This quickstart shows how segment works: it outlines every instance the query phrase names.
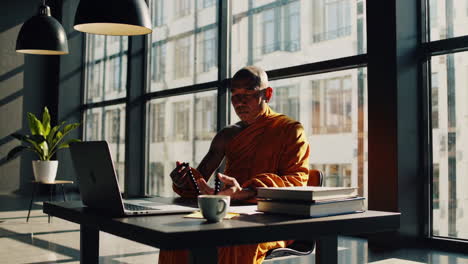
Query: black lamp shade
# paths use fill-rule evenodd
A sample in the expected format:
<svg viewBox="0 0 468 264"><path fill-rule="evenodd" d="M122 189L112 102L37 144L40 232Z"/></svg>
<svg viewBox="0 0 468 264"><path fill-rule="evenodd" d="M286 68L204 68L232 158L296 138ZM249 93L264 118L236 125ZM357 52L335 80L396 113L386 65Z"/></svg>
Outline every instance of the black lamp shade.
<svg viewBox="0 0 468 264"><path fill-rule="evenodd" d="M104 35L127 36L148 34L152 32L152 26L148 6L144 0L81 0L75 15L75 23L74 28L79 31L88 33Z"/></svg>
<svg viewBox="0 0 468 264"><path fill-rule="evenodd" d="M58 21L50 15L50 7L43 5L39 9L39 14L31 18L24 23L19 33L16 44L16 51L20 53L24 53L42 55L59 55L68 54L68 46L67 37L64 29Z"/></svg>

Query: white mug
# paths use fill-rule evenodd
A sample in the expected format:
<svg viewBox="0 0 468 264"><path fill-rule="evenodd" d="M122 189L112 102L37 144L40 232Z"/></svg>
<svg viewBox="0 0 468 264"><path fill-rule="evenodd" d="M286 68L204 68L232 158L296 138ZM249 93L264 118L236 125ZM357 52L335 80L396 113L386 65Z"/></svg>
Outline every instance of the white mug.
<svg viewBox="0 0 468 264"><path fill-rule="evenodd" d="M230 203L230 196L220 195L198 195L198 205L201 212L204 218L211 222L220 222L225 216L229 207Z"/></svg>

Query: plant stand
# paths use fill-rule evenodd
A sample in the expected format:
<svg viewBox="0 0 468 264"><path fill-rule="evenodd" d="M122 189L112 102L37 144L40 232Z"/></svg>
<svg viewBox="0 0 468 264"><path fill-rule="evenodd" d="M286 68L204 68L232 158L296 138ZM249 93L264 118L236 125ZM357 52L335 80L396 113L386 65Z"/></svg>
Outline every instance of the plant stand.
<svg viewBox="0 0 468 264"><path fill-rule="evenodd" d="M61 188L63 199L66 202L66 198L64 189L63 185L66 184L73 184L73 181L63 180L55 180L54 182L48 183L36 181L34 181L36 180L32 181L33 185L32 194L31 198L28 213L26 222L27 221L28 223L30 216L30 214L36 193L39 185L42 184L49 185L49 201L52 201L53 194L58 184ZM48 223L50 223L51 218L49 214L48 217Z"/></svg>

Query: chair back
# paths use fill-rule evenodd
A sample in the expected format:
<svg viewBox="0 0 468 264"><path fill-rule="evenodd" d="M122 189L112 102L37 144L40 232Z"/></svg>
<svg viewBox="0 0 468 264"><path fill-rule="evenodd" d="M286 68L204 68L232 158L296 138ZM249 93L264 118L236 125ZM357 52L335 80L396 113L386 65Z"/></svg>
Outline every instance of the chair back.
<svg viewBox="0 0 468 264"><path fill-rule="evenodd" d="M322 171L315 169L310 169L309 172L309 178L307 184L307 186L323 186L323 179L324 177Z"/></svg>

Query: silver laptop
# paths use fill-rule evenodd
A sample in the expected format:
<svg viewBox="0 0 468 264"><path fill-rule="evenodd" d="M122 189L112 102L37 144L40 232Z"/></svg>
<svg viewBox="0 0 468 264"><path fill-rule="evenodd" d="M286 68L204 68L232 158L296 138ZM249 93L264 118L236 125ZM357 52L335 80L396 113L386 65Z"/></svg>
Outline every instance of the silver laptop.
<svg viewBox="0 0 468 264"><path fill-rule="evenodd" d="M194 212L197 208L155 202L146 200L124 200L121 195L109 147L106 141L90 141L86 142L71 143L70 147L73 163L76 170L82 200L84 205L90 208L96 209L116 216L133 215L161 214Z"/></svg>

